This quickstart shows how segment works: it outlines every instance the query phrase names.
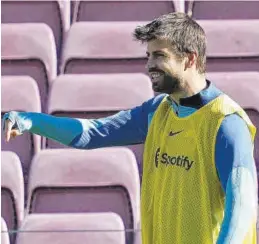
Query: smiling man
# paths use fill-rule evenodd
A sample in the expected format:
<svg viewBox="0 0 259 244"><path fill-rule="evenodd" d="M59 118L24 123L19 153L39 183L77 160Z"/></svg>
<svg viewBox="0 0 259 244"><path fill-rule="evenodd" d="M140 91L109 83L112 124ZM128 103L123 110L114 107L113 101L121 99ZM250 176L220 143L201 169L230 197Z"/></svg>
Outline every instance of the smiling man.
<svg viewBox="0 0 259 244"><path fill-rule="evenodd" d="M135 108L121 112L106 118L89 120L85 119L61 118L40 113L28 113L11 111L4 116L6 141L26 131L44 136L75 148L84 149L140 143L145 143L143 162L142 195L141 199L142 239L142 244L209 244L213 243L222 244L256 244L257 192L257 178L253 154L254 140L256 129L242 108L225 94L214 86L205 76L206 58L206 38L203 29L193 20L183 13L172 13L158 18L146 25L137 27L134 33L135 39L147 44L147 53L148 59L147 68L155 91L161 94Z"/></svg>

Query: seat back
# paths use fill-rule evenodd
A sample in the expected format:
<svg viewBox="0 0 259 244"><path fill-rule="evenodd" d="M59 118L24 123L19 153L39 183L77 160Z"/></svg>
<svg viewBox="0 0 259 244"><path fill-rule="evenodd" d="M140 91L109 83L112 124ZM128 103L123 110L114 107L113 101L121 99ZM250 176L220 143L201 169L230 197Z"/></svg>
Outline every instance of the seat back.
<svg viewBox="0 0 259 244"><path fill-rule="evenodd" d="M36 83L31 77L25 76L3 76L1 82L2 94L1 99L2 117L6 112L13 111L38 112L40 112L40 102L39 91ZM21 161L25 183L27 183L30 165L33 155L39 151L41 146L40 140L40 136L32 134L25 132L22 136L18 137L15 140L11 140L7 143L4 138L4 132L1 136L1 140L2 150L15 152L19 157Z"/></svg>
<svg viewBox="0 0 259 244"><path fill-rule="evenodd" d="M7 226L5 221L1 216L1 243L4 244L10 244L10 242L8 232Z"/></svg>
<svg viewBox="0 0 259 244"><path fill-rule="evenodd" d="M212 81L216 86L228 95L238 103L238 104L244 108L254 125L259 129L259 86L258 88L259 80L259 72L217 72L213 73L208 73L207 75L208 79ZM259 136L257 132L256 135L255 140L254 155L257 167L258 169L259 163ZM259 170L257 173L259 174Z"/></svg>
<svg viewBox="0 0 259 244"><path fill-rule="evenodd" d="M136 229L139 220L140 196L140 186L137 165L134 155L128 148L104 148L86 151L88 150L64 149L47 149L40 152L33 160L29 186L29 193L27 213L73 213L96 212L116 212L122 219L126 229ZM127 233L127 240L131 241L133 237L132 233Z"/></svg>
<svg viewBox="0 0 259 244"><path fill-rule="evenodd" d="M217 20L226 19L259 19L259 1L220 1L210 0L202 1L198 0L190 1L186 1L185 8L187 13L195 19L219 19Z"/></svg>
<svg viewBox="0 0 259 244"><path fill-rule="evenodd" d="M152 98L154 95L152 88L150 79L143 74L111 74L107 75L101 74L99 75L67 75L59 76L54 83L50 94L49 113L56 116L62 116L89 119L94 119L106 117L117 113L118 111L130 109L140 105L147 100ZM137 159L140 171L140 177L142 174L143 144L139 144L135 145L127 145L134 153ZM47 140L46 148L60 148L64 146L52 140Z"/></svg>
<svg viewBox="0 0 259 244"><path fill-rule="evenodd" d="M219 71L223 72L238 71L258 71L259 61L259 44L258 46L259 38L259 20L217 20L213 21L207 20L201 20L197 22L204 28L207 38L208 45L207 46L207 72L214 72ZM223 31L222 26L225 26ZM229 33L226 35L223 33ZM219 45L220 42L223 45Z"/></svg>
<svg viewBox="0 0 259 244"><path fill-rule="evenodd" d="M2 75L22 75L31 76L37 83L39 88L42 108L42 111L45 111L48 94L48 89L52 81L56 78L57 72L57 62L55 44L53 34L50 28L45 24L23 23L25 24L2 24L2 29L1 33L2 39L1 47L2 71Z"/></svg>
<svg viewBox="0 0 259 244"><path fill-rule="evenodd" d="M9 0L4 0L1 5L2 9L2 13L1 17L2 23L44 23L48 25L51 29L53 33L55 38L55 43L57 48L57 52L59 55L62 45L63 39L70 26L70 2L58 0L59 1L33 1L15 0L17 1Z"/></svg>
<svg viewBox="0 0 259 244"><path fill-rule="evenodd" d="M1 216L5 219L8 229L13 231L18 229L23 219L24 213L24 182L22 172L21 163L18 157L15 153L7 151L1 151ZM10 234L11 241L13 242L16 235Z"/></svg>
<svg viewBox="0 0 259 244"><path fill-rule="evenodd" d="M68 34L64 50L62 63L61 72L65 73L74 74L101 73L136 73L138 72L145 73L146 54L145 47L138 42L133 40L132 34L137 25L143 24L141 22L77 22L72 25Z"/></svg>
<svg viewBox="0 0 259 244"><path fill-rule="evenodd" d="M73 22L80 21L150 21L154 19L163 14L167 14L172 12L179 11L181 7L180 1L129 1L102 1L98 0L96 1L90 0L85 1L73 1ZM100 11L100 9L105 9L105 11Z"/></svg>
<svg viewBox="0 0 259 244"><path fill-rule="evenodd" d="M87 243L110 244L125 244L125 236L123 223L120 217L114 213L91 213L87 214L33 214L26 216L21 229L24 232L19 232L16 244L33 244L60 243L64 244ZM25 231L33 231L29 233Z"/></svg>

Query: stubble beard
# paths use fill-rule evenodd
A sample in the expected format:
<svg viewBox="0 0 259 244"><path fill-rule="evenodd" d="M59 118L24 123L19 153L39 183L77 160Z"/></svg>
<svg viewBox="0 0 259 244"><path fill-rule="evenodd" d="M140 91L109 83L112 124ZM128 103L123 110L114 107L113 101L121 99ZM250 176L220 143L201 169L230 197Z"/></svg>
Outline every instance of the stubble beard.
<svg viewBox="0 0 259 244"><path fill-rule="evenodd" d="M175 76L170 75L165 73L163 79L163 80L159 85L159 81L158 84L153 85L153 90L157 93L163 93L168 94L170 95L175 93L181 91L181 87L182 83L180 79Z"/></svg>

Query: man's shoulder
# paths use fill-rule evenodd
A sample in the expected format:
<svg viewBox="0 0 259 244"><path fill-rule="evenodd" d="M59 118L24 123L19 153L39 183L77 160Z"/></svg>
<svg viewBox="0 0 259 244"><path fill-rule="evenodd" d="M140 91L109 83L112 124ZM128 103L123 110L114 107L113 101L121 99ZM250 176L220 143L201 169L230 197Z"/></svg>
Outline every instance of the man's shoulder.
<svg viewBox="0 0 259 244"><path fill-rule="evenodd" d="M239 154L239 156L243 154L240 152L247 152L248 149L253 147L253 142L251 134L247 124L245 120L235 113L236 114L231 114L225 117L221 123L221 124L218 131L217 140L217 144L221 144L221 147L219 147L223 149L221 150L234 152Z"/></svg>
<svg viewBox="0 0 259 244"><path fill-rule="evenodd" d="M240 132L249 132L248 126L247 125L244 119L237 114L238 113L232 113L234 114L227 115L223 120L220 126L220 132L225 135L228 135L237 136L237 131Z"/></svg>
<svg viewBox="0 0 259 244"><path fill-rule="evenodd" d="M142 107L146 114L148 119L147 120L147 128L148 128L150 124L155 112L163 100L167 95L168 94L160 94L156 96L145 102Z"/></svg>
<svg viewBox="0 0 259 244"><path fill-rule="evenodd" d="M146 102L146 105L148 108L149 113L152 113L156 111L156 110L163 100L167 95L168 94L160 94L152 98Z"/></svg>

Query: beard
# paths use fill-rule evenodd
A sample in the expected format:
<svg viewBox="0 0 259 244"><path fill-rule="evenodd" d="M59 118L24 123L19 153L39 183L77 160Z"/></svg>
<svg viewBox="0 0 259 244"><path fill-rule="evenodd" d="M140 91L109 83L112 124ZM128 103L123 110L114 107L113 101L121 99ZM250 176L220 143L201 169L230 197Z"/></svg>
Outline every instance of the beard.
<svg viewBox="0 0 259 244"><path fill-rule="evenodd" d="M175 76L170 75L166 73L164 73L164 74L160 76L158 80L154 81L152 81L152 87L155 93L159 93L172 94L179 91L180 89L181 80Z"/></svg>

